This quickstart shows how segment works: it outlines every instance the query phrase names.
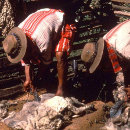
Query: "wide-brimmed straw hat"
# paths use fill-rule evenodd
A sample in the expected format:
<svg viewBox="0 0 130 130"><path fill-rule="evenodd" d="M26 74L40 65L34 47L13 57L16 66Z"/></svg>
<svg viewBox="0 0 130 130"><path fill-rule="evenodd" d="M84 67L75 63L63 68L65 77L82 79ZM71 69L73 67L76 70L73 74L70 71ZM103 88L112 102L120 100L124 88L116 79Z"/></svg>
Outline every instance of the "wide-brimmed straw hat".
<svg viewBox="0 0 130 130"><path fill-rule="evenodd" d="M101 60L103 54L104 46L104 42L103 38L98 38L100 39L96 42L98 43L93 42L89 43L86 43L82 51L81 56L82 62L83 60L86 64L87 66L88 64L89 72L92 73L95 71L99 64Z"/></svg>
<svg viewBox="0 0 130 130"><path fill-rule="evenodd" d="M8 34L7 36L2 43L3 43L3 48L6 54L9 61L13 63L17 63L24 57L27 47L27 41L26 36L22 29L18 28L19 27L14 27Z"/></svg>

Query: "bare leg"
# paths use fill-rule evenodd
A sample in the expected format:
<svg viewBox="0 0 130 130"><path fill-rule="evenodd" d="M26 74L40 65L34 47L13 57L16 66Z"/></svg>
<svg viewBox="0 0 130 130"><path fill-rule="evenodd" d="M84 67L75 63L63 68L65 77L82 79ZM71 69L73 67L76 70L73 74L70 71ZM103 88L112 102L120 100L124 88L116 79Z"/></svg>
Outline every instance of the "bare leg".
<svg viewBox="0 0 130 130"><path fill-rule="evenodd" d="M58 78L59 83L58 86L56 94L56 96L63 96L64 95L64 91L63 91L66 81L67 67L67 58L65 57L67 57L65 53L63 52L56 52L57 64Z"/></svg>

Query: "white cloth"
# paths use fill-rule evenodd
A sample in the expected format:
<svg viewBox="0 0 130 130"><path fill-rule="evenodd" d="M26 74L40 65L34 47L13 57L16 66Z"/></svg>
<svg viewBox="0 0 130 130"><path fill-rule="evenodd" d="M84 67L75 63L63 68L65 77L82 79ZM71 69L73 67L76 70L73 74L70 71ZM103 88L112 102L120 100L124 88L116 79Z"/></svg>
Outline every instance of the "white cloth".
<svg viewBox="0 0 130 130"><path fill-rule="evenodd" d="M103 38L106 42L107 42L119 53L127 59L129 59L130 61L130 20L127 20L123 22L118 25L109 31Z"/></svg>
<svg viewBox="0 0 130 130"><path fill-rule="evenodd" d="M59 32L64 26L64 12L61 12L63 11L53 9L45 8L46 9L41 9L37 11L36 12L31 14L22 22L17 26L22 29L26 34L28 36L32 39L32 41L36 43L41 53L44 53L43 58L47 61L51 60L52 56L52 47L55 43L56 45L55 41L57 38L60 32Z"/></svg>

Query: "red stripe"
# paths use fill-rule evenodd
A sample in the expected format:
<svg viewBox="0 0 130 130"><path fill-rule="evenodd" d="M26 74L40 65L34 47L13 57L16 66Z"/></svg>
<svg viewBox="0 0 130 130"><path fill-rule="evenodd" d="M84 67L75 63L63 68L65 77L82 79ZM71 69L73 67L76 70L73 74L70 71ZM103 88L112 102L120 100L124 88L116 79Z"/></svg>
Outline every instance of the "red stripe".
<svg viewBox="0 0 130 130"><path fill-rule="evenodd" d="M68 52L70 48L69 49L69 45L68 42L69 44L69 39L67 39L66 42L65 50Z"/></svg>
<svg viewBox="0 0 130 130"><path fill-rule="evenodd" d="M31 37L31 31L30 33L29 28L32 26L30 26L34 20L35 19L41 14L34 14L33 17L29 18L25 23L23 28L26 34L30 37Z"/></svg>
<svg viewBox="0 0 130 130"><path fill-rule="evenodd" d="M120 66L118 61L117 56L114 50L110 45L109 43L106 43L109 56L110 59L112 64L113 69L115 73L120 72L118 71L122 70L121 66Z"/></svg>
<svg viewBox="0 0 130 130"><path fill-rule="evenodd" d="M49 12L45 15L41 17L37 23L37 25L35 25L33 30L32 33L32 35L35 31L37 27L41 22L43 19L44 18L51 14L56 12L58 10L50 10L50 12Z"/></svg>
<svg viewBox="0 0 130 130"><path fill-rule="evenodd" d="M61 38L60 42L59 43L59 50L57 51L63 51L62 47L63 49L64 38Z"/></svg>
<svg viewBox="0 0 130 130"><path fill-rule="evenodd" d="M35 30L38 25L39 25L39 21L43 20L44 17L48 15L48 13L45 14L44 12L40 12L39 18L38 16L35 20L34 20L32 25L30 29L31 35Z"/></svg>
<svg viewBox="0 0 130 130"><path fill-rule="evenodd" d="M68 55L70 50L70 45L73 40L73 37L75 32L71 30L70 25L67 24L64 29L65 30L62 30L61 34L61 38L58 44L59 45L57 45L55 50L58 51L62 51L60 52L66 51Z"/></svg>
<svg viewBox="0 0 130 130"><path fill-rule="evenodd" d="M45 15L44 12L40 12L39 14L41 14L34 20L33 21L33 25L32 23L31 27L27 30L32 33L30 34L32 35L36 28L35 28L39 22L39 21L43 19Z"/></svg>
<svg viewBox="0 0 130 130"><path fill-rule="evenodd" d="M43 19L44 18L52 13L55 13L57 10L52 9L48 11L41 11L34 14L26 21L22 29L23 29L28 36L31 37L31 36L35 31L37 27Z"/></svg>
<svg viewBox="0 0 130 130"><path fill-rule="evenodd" d="M23 28L24 30L28 28L29 28L30 25L36 17L40 16L38 15L40 14L36 13L34 14L28 18L26 22L24 24Z"/></svg>
<svg viewBox="0 0 130 130"><path fill-rule="evenodd" d="M70 50L70 46L69 43L70 45L70 40L66 38L64 38L62 37L59 42L58 45L57 45L55 50L58 51L63 52L64 51L68 52Z"/></svg>
<svg viewBox="0 0 130 130"><path fill-rule="evenodd" d="M29 24L31 25L26 28L24 29L26 29L28 34L31 36L32 32L31 30L35 23L34 23L38 17L38 16L36 17L34 17L36 18L31 21L33 22ZM39 17L40 17L41 16L39 16Z"/></svg>

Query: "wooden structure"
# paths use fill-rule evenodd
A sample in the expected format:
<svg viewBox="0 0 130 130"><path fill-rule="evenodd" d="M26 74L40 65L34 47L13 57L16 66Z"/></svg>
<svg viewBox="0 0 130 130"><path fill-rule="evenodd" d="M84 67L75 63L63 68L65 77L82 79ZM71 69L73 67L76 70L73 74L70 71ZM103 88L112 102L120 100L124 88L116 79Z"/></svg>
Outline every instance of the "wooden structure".
<svg viewBox="0 0 130 130"><path fill-rule="evenodd" d="M130 18L130 0L110 0L112 1L106 0L108 1L102 0L87 0L82 3L81 4L75 12L76 16L75 18L77 26L77 32L74 43L73 44L73 50L69 58L70 69L71 67L72 61L75 58L82 67L83 64L80 59L81 50L85 44L86 43L90 41L96 41L99 37L104 35L104 34L118 23ZM17 93L22 91L22 80L25 76L24 75L24 71L20 64L21 63L15 64L13 64L8 61L6 57L2 47L0 43L0 99L4 99L3 98ZM26 11L27 13L29 7L33 6L34 3L36 4L36 2L32 2L32 3L27 2ZM1 40L0 42L2 42L2 38ZM55 58L54 61L55 63ZM70 71L71 72L72 68Z"/></svg>

